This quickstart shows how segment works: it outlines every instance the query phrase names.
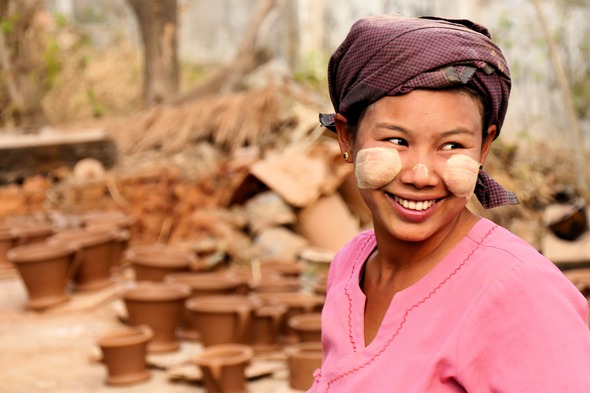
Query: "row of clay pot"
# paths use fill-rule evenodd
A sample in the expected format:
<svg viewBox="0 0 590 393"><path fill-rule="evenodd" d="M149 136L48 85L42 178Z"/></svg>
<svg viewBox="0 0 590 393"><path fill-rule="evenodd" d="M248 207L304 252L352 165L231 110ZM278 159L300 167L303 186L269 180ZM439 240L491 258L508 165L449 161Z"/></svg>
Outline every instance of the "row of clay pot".
<svg viewBox="0 0 590 393"><path fill-rule="evenodd" d="M37 230L45 229L43 237L38 236L34 242L29 241L24 243L20 241L14 246L9 246L3 255L8 263L16 268L29 296L25 307L31 310L40 311L69 300L70 291L80 292L97 290L112 284L112 274L121 268L120 263L124 250L128 247L129 237L128 227L132 222L123 215L119 213L88 218L83 226L57 231L48 223L38 223ZM13 225L10 233L18 233L19 225Z"/></svg>
<svg viewBox="0 0 590 393"><path fill-rule="evenodd" d="M99 338L98 343L103 355L103 360L107 369L107 377L105 382L109 385L123 385L141 382L150 379L150 372L147 366L146 358L149 344L153 337L153 330L144 324L107 334ZM252 347L242 344L221 344L208 347L191 357L192 363L202 371L202 381L208 393L231 393L246 392L246 368L250 365L255 353ZM294 389L307 390L313 384L313 371L321 366L322 351L321 342L304 342L289 346L286 350L287 364L289 372L289 386Z"/></svg>

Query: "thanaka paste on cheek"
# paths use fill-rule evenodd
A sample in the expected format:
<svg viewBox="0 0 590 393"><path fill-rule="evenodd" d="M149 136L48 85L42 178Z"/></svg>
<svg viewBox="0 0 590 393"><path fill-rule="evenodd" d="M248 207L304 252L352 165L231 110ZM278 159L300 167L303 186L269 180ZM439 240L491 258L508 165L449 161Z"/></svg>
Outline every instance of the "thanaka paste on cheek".
<svg viewBox="0 0 590 393"><path fill-rule="evenodd" d="M450 192L459 197L470 198L475 188L479 171L479 163L467 155L461 154L457 154L450 157L447 162L443 175L443 180Z"/></svg>
<svg viewBox="0 0 590 393"><path fill-rule="evenodd" d="M377 189L382 187L391 182L397 176L401 169L401 162L398 151L394 148L377 147L361 149L356 155L355 172L358 187L362 189Z"/></svg>

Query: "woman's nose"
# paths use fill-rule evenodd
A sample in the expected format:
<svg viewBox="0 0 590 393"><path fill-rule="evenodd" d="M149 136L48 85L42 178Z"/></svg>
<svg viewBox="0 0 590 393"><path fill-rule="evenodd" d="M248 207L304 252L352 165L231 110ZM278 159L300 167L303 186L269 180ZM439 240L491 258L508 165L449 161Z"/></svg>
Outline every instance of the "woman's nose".
<svg viewBox="0 0 590 393"><path fill-rule="evenodd" d="M404 165L400 178L400 180L404 183L412 185L418 188L433 186L437 184L437 175L433 168L431 164L426 162L413 162L411 163L406 163L409 165Z"/></svg>

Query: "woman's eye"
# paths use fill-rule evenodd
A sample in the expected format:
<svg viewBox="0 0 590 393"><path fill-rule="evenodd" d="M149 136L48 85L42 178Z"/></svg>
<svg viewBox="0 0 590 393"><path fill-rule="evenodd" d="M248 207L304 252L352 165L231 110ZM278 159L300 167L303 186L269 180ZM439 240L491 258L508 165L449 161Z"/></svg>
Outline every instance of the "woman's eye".
<svg viewBox="0 0 590 393"><path fill-rule="evenodd" d="M451 150L458 149L463 147L461 144L453 142L449 142L451 143L447 143L442 146L442 150Z"/></svg>
<svg viewBox="0 0 590 393"><path fill-rule="evenodd" d="M397 145L404 146L408 146L408 145L407 141L402 138L388 138L387 141Z"/></svg>

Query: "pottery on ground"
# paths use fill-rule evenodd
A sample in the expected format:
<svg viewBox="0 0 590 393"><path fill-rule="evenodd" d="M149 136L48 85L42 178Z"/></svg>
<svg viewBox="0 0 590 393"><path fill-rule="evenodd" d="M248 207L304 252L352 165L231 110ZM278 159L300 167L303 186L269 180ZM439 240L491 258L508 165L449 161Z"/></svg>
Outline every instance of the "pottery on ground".
<svg viewBox="0 0 590 393"><path fill-rule="evenodd" d="M275 272L280 276L297 278L302 274L305 269L304 264L294 260L268 259L260 261L260 267L262 272L268 271L269 272Z"/></svg>
<svg viewBox="0 0 590 393"><path fill-rule="evenodd" d="M248 297L241 295L212 295L193 297L187 300L185 305L192 314L194 319L197 330L200 334L200 340L204 347L215 345L232 343L241 344L248 344L251 336L251 326L255 304Z"/></svg>
<svg viewBox="0 0 590 393"><path fill-rule="evenodd" d="M191 289L191 297L214 295L222 295L235 294L242 283L236 278L224 273L212 272L208 273L190 272L180 272L166 275L164 281L173 283L178 282L188 285ZM179 337L188 340L199 340L200 336L194 319L193 313L185 306L183 310L182 323L178 332Z"/></svg>
<svg viewBox="0 0 590 393"><path fill-rule="evenodd" d="M321 342L306 342L292 345L285 350L287 357L287 361L289 372L289 386L293 389L306 391L312 386L314 379L313 374L316 369L320 368L322 359L322 346Z"/></svg>
<svg viewBox="0 0 590 393"><path fill-rule="evenodd" d="M113 239L111 246L110 256L111 272L115 273L120 271L124 268L123 259L123 254L128 249L130 238L130 232L126 229L122 229L111 223L106 222L102 223L92 224L85 227L88 232L111 232Z"/></svg>
<svg viewBox="0 0 590 393"><path fill-rule="evenodd" d="M316 342L321 341L321 313L302 313L291 316L288 321L288 325L295 334L300 342Z"/></svg>
<svg viewBox="0 0 590 393"><path fill-rule="evenodd" d="M122 212L114 211L97 211L95 212L89 212L83 215L81 218L83 225L87 227L90 226L107 224L114 225L120 229L129 230L136 220L132 217Z"/></svg>
<svg viewBox="0 0 590 393"><path fill-rule="evenodd" d="M27 309L39 311L67 301L69 297L66 292L66 288L77 267L77 258L76 250L71 246L46 242L39 242L15 247L7 252L7 259L14 264L26 288L28 295Z"/></svg>
<svg viewBox="0 0 590 393"><path fill-rule="evenodd" d="M154 335L148 346L148 352L172 352L178 350L180 346L176 333L176 329L180 326L183 307L184 303L190 294L190 286L178 283L148 282L138 282L136 286L124 291L122 296L127 312L129 326L147 325L152 328Z"/></svg>
<svg viewBox="0 0 590 393"><path fill-rule="evenodd" d="M251 344L256 352L276 351L280 346L281 323L288 308L283 304L273 304L271 305L260 305L255 308L252 325L251 333L252 331Z"/></svg>
<svg viewBox="0 0 590 393"><path fill-rule="evenodd" d="M107 231L103 232L92 232L82 228L77 228L60 232L52 236L47 240L50 242L57 242L69 245L76 248L79 254L80 264L73 277L74 285L74 291L92 291L101 289L112 284L111 275L111 252L113 239L113 234Z"/></svg>
<svg viewBox="0 0 590 393"><path fill-rule="evenodd" d="M223 344L208 347L192 358L193 363L197 365L202 371L204 387L207 393L243 393L247 392L245 370L250 363L254 355L254 351L250 346L238 344Z"/></svg>
<svg viewBox="0 0 590 393"><path fill-rule="evenodd" d="M103 355L103 361L107 369L108 375L105 382L109 385L125 385L132 384L148 380L150 377L150 372L146 365L147 347L149 342L153 336L153 330L148 326L143 325L132 327L108 333L99 338L97 342Z"/></svg>
<svg viewBox="0 0 590 393"><path fill-rule="evenodd" d="M196 258L192 252L181 250L171 246L156 244L151 245L135 246L128 249L125 253L124 258L130 262L135 274L135 281L146 281L159 282L163 281L166 275L174 273L185 272L189 272Z"/></svg>
<svg viewBox="0 0 590 393"><path fill-rule="evenodd" d="M0 269L5 268L13 268L14 266L12 262L8 259L6 255L8 251L18 245L18 235L14 232L10 226L1 225L0 228Z"/></svg>
<svg viewBox="0 0 590 393"><path fill-rule="evenodd" d="M249 283L251 292L258 293L292 293L299 292L302 288L301 278L272 275L270 276L263 276L260 280L252 279Z"/></svg>
<svg viewBox="0 0 590 393"><path fill-rule="evenodd" d="M18 224L17 222L13 226L13 231L17 236L19 245L23 245L32 243L41 242L46 240L55 233L55 229L53 224L49 222L25 222Z"/></svg>

